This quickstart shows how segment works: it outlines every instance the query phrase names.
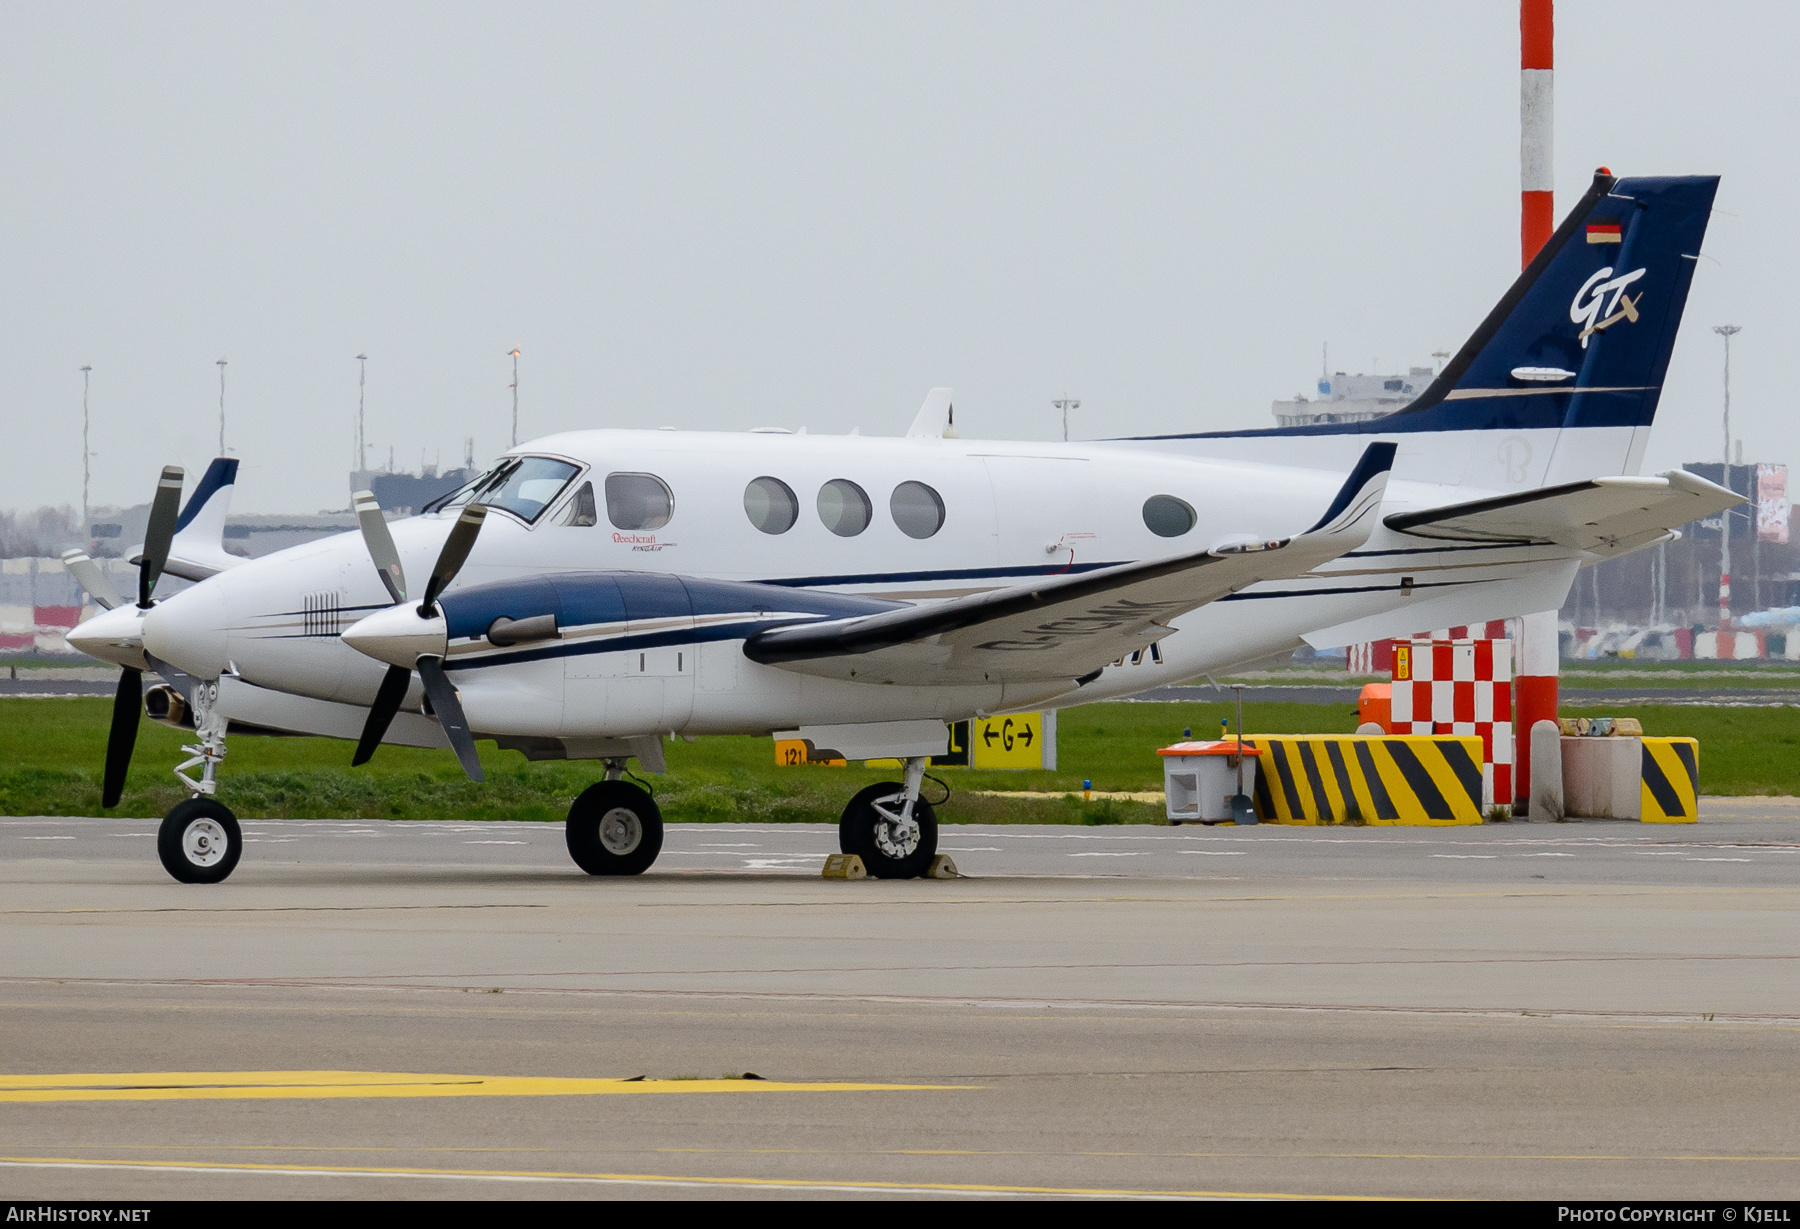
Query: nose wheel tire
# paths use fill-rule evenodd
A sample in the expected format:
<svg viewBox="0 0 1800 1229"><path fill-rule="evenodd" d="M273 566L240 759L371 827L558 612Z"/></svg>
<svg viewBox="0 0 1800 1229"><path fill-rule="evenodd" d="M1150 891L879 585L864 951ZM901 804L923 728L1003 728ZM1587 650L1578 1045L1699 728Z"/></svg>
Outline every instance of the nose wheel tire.
<svg viewBox="0 0 1800 1229"><path fill-rule="evenodd" d="M567 846L574 863L591 875L636 875L648 870L660 853L663 837L663 824L659 809L649 793L627 782L615 780L596 783L581 794L570 808L565 828Z"/></svg>
<svg viewBox="0 0 1800 1229"><path fill-rule="evenodd" d="M937 826L933 809L922 799L915 800L909 820L901 820L904 786L896 781L872 785L859 792L845 808L840 823L840 848L843 853L859 855L870 876L887 879L919 877L927 871L937 851Z"/></svg>
<svg viewBox="0 0 1800 1229"><path fill-rule="evenodd" d="M241 857L243 840L236 818L230 809L213 798L197 797L180 803L169 812L160 826L157 845L160 860L170 875L182 883L219 883L231 875Z"/></svg>

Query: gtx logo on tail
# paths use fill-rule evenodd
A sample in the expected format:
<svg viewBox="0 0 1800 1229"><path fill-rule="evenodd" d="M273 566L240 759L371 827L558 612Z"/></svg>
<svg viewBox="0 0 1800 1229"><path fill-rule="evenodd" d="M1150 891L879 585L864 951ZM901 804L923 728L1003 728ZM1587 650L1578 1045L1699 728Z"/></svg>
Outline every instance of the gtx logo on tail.
<svg viewBox="0 0 1800 1229"><path fill-rule="evenodd" d="M1580 334L1581 348L1587 348L1589 336L1623 320L1637 321L1638 317L1637 304L1642 298L1642 291L1635 297L1625 297L1625 289L1644 276L1647 269L1641 268L1614 278L1612 267L1606 267L1597 271L1584 283L1572 302L1569 315L1572 321L1584 326ZM1605 305L1605 317L1601 316L1603 301ZM1610 303L1606 301L1609 291L1611 295Z"/></svg>

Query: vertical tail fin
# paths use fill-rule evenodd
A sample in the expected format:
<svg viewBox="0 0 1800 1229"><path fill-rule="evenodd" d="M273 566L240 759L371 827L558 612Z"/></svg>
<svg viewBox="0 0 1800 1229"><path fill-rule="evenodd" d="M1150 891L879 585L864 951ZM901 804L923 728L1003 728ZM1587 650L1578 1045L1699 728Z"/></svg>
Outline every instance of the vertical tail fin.
<svg viewBox="0 0 1800 1229"><path fill-rule="evenodd" d="M1408 407L1369 426L1385 431L1615 427L1647 427L1653 419L1718 184L1714 176L1615 179L1603 170L1554 234L1430 387Z"/></svg>
<svg viewBox="0 0 1800 1229"><path fill-rule="evenodd" d="M228 554L223 547L223 535L239 464L236 458L219 457L213 460L180 513L165 570L183 578L197 581L244 562L243 558Z"/></svg>

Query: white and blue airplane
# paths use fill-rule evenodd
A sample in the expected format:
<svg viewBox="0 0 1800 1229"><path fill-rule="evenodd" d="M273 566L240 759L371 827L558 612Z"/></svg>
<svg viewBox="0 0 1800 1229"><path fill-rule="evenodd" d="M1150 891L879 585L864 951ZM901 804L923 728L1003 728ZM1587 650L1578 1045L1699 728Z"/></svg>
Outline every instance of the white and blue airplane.
<svg viewBox="0 0 1800 1229"><path fill-rule="evenodd" d="M1683 471L1637 476L1718 182L1712 177L1616 179L1603 170L1550 240L1428 389L1404 409L1374 422L1057 443L959 439L949 389L933 390L904 438L634 430L570 431L520 445L465 488L390 526L366 492L355 500L361 530L244 561L219 544L237 462L218 459L180 513L181 470L164 469L146 535L135 602L121 601L92 562L72 552L70 565L105 611L70 634L79 650L124 667L107 755L103 805L117 805L141 712L197 732L178 773L194 790L162 823L158 852L175 879L216 883L236 867L243 838L215 789L228 733L302 733L356 740L359 765L384 742L451 749L478 781L477 738L541 759L597 759L603 776L572 804L565 830L572 859L591 875L641 874L659 854L663 821L651 795L623 778L629 759L660 772L664 737L746 733L804 740L817 756L902 759L902 779L861 790L844 809L839 843L880 877L921 875L936 853L936 817L919 789L929 757L946 751L946 722L1126 696L1303 646L1324 648L1560 607L1579 568L1671 538L1673 528L1743 501ZM152 596L163 570L199 582L160 601ZM142 671L167 680L143 693Z"/></svg>

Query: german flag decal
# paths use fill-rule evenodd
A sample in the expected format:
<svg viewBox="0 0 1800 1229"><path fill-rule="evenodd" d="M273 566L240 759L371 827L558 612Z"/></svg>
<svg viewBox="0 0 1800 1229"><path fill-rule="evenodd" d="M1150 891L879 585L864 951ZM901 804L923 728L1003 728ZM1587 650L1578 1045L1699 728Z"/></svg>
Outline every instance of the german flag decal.
<svg viewBox="0 0 1800 1229"><path fill-rule="evenodd" d="M1588 244L1617 244L1622 242L1622 227L1617 221L1607 221L1586 224L1586 239Z"/></svg>

